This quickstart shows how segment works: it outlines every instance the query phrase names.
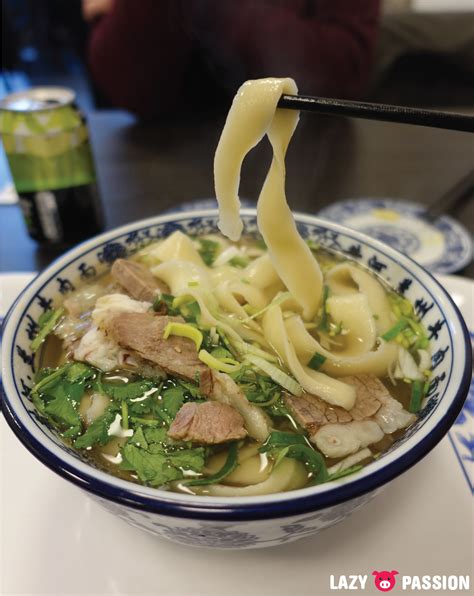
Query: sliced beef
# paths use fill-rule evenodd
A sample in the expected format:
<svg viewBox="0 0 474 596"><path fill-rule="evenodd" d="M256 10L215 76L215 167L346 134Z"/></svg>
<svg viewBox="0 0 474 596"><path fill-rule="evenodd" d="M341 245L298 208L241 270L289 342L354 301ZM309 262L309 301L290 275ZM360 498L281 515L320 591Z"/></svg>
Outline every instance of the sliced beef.
<svg viewBox="0 0 474 596"><path fill-rule="evenodd" d="M245 423L245 427L251 437L260 442L264 442L268 436L271 430L271 421L261 408L250 403L243 392L234 380L227 374L210 369L206 369L200 376L200 393L210 399L234 407L243 416Z"/></svg>
<svg viewBox="0 0 474 596"><path fill-rule="evenodd" d="M343 408L336 406L330 406L328 403L316 396L306 393L299 397L288 394L284 394L284 402L286 406L299 425L306 429L311 436L322 426L329 423L344 423L352 421L352 417L348 411Z"/></svg>
<svg viewBox="0 0 474 596"><path fill-rule="evenodd" d="M165 283L155 278L145 266L139 263L123 259L117 259L113 264L111 271L113 277L127 292L132 297L137 300L152 302L156 296L162 293L169 293L169 289Z"/></svg>
<svg viewBox="0 0 474 596"><path fill-rule="evenodd" d="M331 406L319 397L309 394L298 397L288 394L284 394L284 402L298 423L312 435L324 424L345 423L365 420L375 415L387 399L392 399L388 391L379 379L371 375L357 375L340 378L343 382L356 387L356 402L352 409L348 411L336 406Z"/></svg>
<svg viewBox="0 0 474 596"><path fill-rule="evenodd" d="M179 411L168 432L168 436L174 439L187 441L207 445L212 445L245 438L247 433L244 427L244 420L238 411L228 405L216 402L207 402L200 404L190 402L183 405Z"/></svg>
<svg viewBox="0 0 474 596"><path fill-rule="evenodd" d="M150 313L141 313L124 312L113 314L105 319L102 327L108 336L115 340L121 347L132 351L142 358L156 364L169 374L176 375L194 381L203 373L209 369L199 360L195 344L190 339L177 336L170 336L167 340L163 339L164 328L171 321L179 321L183 323L183 319L176 317L160 316Z"/></svg>
<svg viewBox="0 0 474 596"><path fill-rule="evenodd" d="M356 401L354 406L349 412L354 420L362 420L372 416L378 411L382 404L389 400L393 399L385 386L378 378L373 375L363 374L358 375L348 376L341 379L344 383L354 386L356 390Z"/></svg>

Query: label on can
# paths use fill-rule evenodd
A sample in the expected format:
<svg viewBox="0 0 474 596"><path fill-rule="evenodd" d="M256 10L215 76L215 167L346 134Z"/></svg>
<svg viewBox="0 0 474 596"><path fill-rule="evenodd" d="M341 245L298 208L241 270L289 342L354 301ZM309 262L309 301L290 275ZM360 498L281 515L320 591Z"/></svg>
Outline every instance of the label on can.
<svg viewBox="0 0 474 596"><path fill-rule="evenodd" d="M74 104L74 91L57 87L32 89L10 95L0 102L0 132L16 189L20 198L20 203L30 235L37 240L54 243L61 242L73 242L97 233L102 227L101 216L96 187L96 177L88 130L85 118Z"/></svg>

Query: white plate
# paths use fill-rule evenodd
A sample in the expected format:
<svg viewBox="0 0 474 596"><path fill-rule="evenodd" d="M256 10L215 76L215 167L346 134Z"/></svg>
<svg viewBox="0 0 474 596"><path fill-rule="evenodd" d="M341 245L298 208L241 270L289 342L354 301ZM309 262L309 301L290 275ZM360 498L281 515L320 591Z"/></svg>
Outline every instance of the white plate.
<svg viewBox="0 0 474 596"><path fill-rule="evenodd" d="M185 547L145 534L109 514L80 491L47 469L24 449L0 417L0 593L4 596L12 594L64 596L68 594L91 595L230 596L291 594L295 596L327 596L334 594L330 589L330 575L369 574L368 587L364 593L380 594L371 583L373 569L396 569L403 575L472 574L472 490L467 481L468 470L460 465L466 452L455 452L455 434L472 423L472 391L471 411L465 410L470 422L454 426L449 438L445 438L423 461L390 484L390 489L343 522L315 536L284 546L252 551L215 551ZM441 277L442 281L463 311L470 329L474 331L473 301L474 283L457 277ZM0 278L3 295L2 309L7 307L6 295L11 301L21 284L17 277Z"/></svg>
<svg viewBox="0 0 474 596"><path fill-rule="evenodd" d="M380 240L411 257L430 271L441 274L452 273L461 269L472 260L472 239L467 230L451 217L444 215L431 223L422 216L426 207L418 203L381 198L383 199L352 199L332 204L319 212L318 216L336 222Z"/></svg>

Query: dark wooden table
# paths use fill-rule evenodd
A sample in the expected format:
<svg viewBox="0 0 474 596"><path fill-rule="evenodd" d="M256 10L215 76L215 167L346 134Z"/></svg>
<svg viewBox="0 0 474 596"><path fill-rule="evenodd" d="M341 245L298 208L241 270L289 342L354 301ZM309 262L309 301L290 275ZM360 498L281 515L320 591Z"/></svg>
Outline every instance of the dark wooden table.
<svg viewBox="0 0 474 596"><path fill-rule="evenodd" d="M287 196L293 209L314 213L333 201L353 197L389 197L413 200L428 204L451 186L474 165L474 135L412 126L317 116L304 114L287 155ZM171 120L154 124L137 123L133 117L119 110L91 113L89 120L101 191L108 228L157 214L179 203L213 196L212 159L224 119L224 113L201 115L187 121ZM31 271L43 269L61 251L39 247L28 237L18 206L0 206L0 271ZM243 170L241 196L256 200L270 157L268 144L264 143L248 157ZM472 231L474 227L473 203L463 205L452 213ZM473 275L474 267L471 263L461 274Z"/></svg>

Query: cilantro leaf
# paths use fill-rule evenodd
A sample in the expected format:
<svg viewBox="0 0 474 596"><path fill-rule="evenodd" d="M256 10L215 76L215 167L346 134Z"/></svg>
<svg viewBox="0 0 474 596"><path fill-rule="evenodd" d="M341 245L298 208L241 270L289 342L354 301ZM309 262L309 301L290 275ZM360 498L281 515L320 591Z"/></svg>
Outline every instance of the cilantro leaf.
<svg viewBox="0 0 474 596"><path fill-rule="evenodd" d="M73 437L80 433L82 426L82 422L78 411L71 400L65 395L58 395L46 404L43 411L49 416L57 427L67 436Z"/></svg>
<svg viewBox="0 0 474 596"><path fill-rule="evenodd" d="M48 369L45 374L40 375L39 380L31 391L31 397L39 412L45 416L65 437L75 437L81 432L82 426L81 418L78 410L80 401L84 394L96 377L96 370L82 363L68 363L56 369Z"/></svg>
<svg viewBox="0 0 474 596"><path fill-rule="evenodd" d="M64 313L64 308L60 308L55 310L48 310L43 313L38 320L39 328L38 332L36 336L31 343L30 346L33 352L36 352L42 343L45 339L54 329Z"/></svg>
<svg viewBox="0 0 474 596"><path fill-rule="evenodd" d="M100 385L101 390L115 400L129 400L141 397L156 386L156 382L149 379L142 379L137 381L125 383L113 383L101 382Z"/></svg>
<svg viewBox="0 0 474 596"><path fill-rule="evenodd" d="M75 440L74 445L76 448L81 449L87 448L96 445L104 445L108 443L111 438L108 433L110 426L114 420L117 410L115 407L109 407L104 414L92 422L84 433Z"/></svg>
<svg viewBox="0 0 474 596"><path fill-rule="evenodd" d="M198 473L203 469L205 462L205 448L199 448L190 449L184 448L175 448L164 444L166 433L165 429L140 429L136 430L130 440L122 447L121 452L123 460L121 464L122 469L136 472L141 481L151 486L160 486L174 480L184 478L184 470L191 470Z"/></svg>

